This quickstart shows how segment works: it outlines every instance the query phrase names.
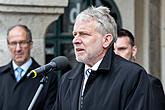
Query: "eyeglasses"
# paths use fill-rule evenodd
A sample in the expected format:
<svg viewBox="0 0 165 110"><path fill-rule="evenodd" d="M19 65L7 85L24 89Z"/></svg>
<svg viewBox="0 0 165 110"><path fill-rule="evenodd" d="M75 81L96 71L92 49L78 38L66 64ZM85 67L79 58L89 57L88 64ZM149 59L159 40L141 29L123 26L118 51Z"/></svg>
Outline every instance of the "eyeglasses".
<svg viewBox="0 0 165 110"><path fill-rule="evenodd" d="M18 43L20 47L27 47L29 43L33 42L31 41L21 41L17 42L15 41L13 42L8 42L8 45L13 48L15 48L17 45Z"/></svg>

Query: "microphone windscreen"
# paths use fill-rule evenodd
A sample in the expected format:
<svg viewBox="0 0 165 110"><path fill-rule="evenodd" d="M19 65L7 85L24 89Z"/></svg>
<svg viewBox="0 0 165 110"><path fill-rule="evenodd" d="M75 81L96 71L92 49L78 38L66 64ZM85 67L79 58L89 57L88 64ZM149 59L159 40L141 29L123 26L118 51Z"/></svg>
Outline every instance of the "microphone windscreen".
<svg viewBox="0 0 165 110"><path fill-rule="evenodd" d="M56 64L56 69L59 70L65 69L69 64L69 61L67 57L63 56L57 56L59 57L55 57L55 58L51 60L51 62Z"/></svg>

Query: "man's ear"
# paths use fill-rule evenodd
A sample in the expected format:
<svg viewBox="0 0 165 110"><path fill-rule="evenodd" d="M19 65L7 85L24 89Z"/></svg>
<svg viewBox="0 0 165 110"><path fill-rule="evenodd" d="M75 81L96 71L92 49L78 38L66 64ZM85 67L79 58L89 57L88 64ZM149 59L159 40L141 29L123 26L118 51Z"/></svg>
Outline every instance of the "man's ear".
<svg viewBox="0 0 165 110"><path fill-rule="evenodd" d="M109 46L112 42L113 41L113 37L112 34L106 34L103 38L103 47L105 48L109 47Z"/></svg>
<svg viewBox="0 0 165 110"><path fill-rule="evenodd" d="M133 46L132 51L132 56L135 60L136 59L137 49L137 47L135 46Z"/></svg>
<svg viewBox="0 0 165 110"><path fill-rule="evenodd" d="M30 49L34 48L33 47L33 42L34 41L30 42Z"/></svg>

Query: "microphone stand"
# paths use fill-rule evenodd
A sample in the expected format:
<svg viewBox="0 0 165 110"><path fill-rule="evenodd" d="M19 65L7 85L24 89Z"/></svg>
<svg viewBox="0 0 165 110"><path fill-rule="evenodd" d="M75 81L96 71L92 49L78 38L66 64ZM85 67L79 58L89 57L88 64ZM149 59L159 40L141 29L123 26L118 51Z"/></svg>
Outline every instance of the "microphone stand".
<svg viewBox="0 0 165 110"><path fill-rule="evenodd" d="M37 90L37 91L34 96L28 108L28 110L32 110L33 107L38 97L41 92L41 91L43 88L45 83L47 83L48 77L46 76L42 76L44 77L40 80L40 84Z"/></svg>

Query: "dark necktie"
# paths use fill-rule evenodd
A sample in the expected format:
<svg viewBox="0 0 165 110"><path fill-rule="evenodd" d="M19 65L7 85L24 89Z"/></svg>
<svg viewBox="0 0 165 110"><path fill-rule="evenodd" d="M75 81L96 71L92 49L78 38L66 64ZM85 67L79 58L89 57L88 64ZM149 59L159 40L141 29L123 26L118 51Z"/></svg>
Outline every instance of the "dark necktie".
<svg viewBox="0 0 165 110"><path fill-rule="evenodd" d="M88 78L91 73L92 69L87 69L85 73L83 84L82 91L82 97L84 92L84 91L86 83L87 83Z"/></svg>
<svg viewBox="0 0 165 110"><path fill-rule="evenodd" d="M85 87L86 84L89 76L90 76L92 69L87 69L85 73L83 82L81 86L81 91L80 89L81 93L80 91L79 104L79 109L77 110L81 110L83 106L83 98Z"/></svg>

